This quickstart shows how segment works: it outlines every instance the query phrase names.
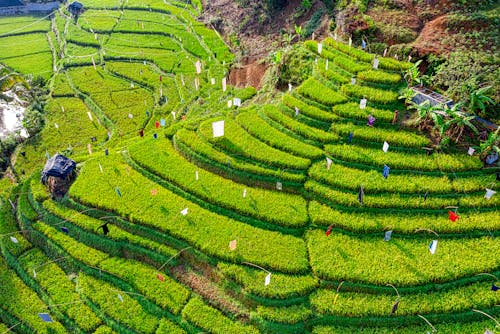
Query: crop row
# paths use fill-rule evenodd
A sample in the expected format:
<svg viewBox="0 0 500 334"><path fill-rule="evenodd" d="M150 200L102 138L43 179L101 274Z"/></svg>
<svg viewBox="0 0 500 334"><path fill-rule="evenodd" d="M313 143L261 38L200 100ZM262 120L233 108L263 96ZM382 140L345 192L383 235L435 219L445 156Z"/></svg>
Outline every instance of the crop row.
<svg viewBox="0 0 500 334"><path fill-rule="evenodd" d="M370 127L365 125L361 126L350 123L332 123L331 130L345 138L347 136L352 133L355 138L366 141L383 143L387 141L390 145L414 148L420 148L429 144L429 140L425 136L410 132L390 128Z"/></svg>
<svg viewBox="0 0 500 334"><path fill-rule="evenodd" d="M200 124L199 130L207 140L217 146L234 154L243 156L277 168L306 169L312 162L308 159L297 157L269 146L253 137L244 130L232 119L226 117L224 127L224 137L212 138L212 123L216 119L211 119Z"/></svg>
<svg viewBox="0 0 500 334"><path fill-rule="evenodd" d="M283 104L287 106L293 110L296 108L299 110L299 114L303 114L309 117L323 121L329 122L333 121L338 120L338 117L334 114L330 112L325 111L319 108L312 105L306 103L298 98L288 94L284 94L282 100Z"/></svg>
<svg viewBox="0 0 500 334"><path fill-rule="evenodd" d="M341 92L351 97L360 99L365 98L368 100L368 103L382 104L384 105L393 104L398 101L398 96L397 92L364 86L347 84L343 84L341 88Z"/></svg>
<svg viewBox="0 0 500 334"><path fill-rule="evenodd" d="M9 270L3 259L0 259L0 302L2 313L4 309L18 319L23 319L23 322L31 328L37 333L67 333L64 328L56 319L51 323L41 322L38 314L40 311L46 309L45 305L33 291L25 285L22 281L13 271Z"/></svg>
<svg viewBox="0 0 500 334"><path fill-rule="evenodd" d="M89 205L104 209L113 209L117 214L128 217L129 221L156 228L173 236L187 241L194 247L209 255L236 262L247 261L278 270L291 273L306 271L307 265L305 245L303 241L297 238L255 228L203 209L193 203L178 196L150 181L127 166L117 157L111 155L103 159L88 161L70 190L71 196ZM238 246L235 251L230 251L228 245L231 240L237 240ZM180 212L188 207L188 213L184 216ZM100 174L98 163L101 163L104 172ZM121 191L121 197L116 194L117 186ZM156 196L151 194L152 189L156 189ZM149 203L148 207L142 204ZM207 235L213 236L207 239Z"/></svg>
<svg viewBox="0 0 500 334"><path fill-rule="evenodd" d="M312 77L310 77L299 86L298 91L301 94L325 105L331 106L347 102L347 98L341 94L325 86L318 81Z"/></svg>
<svg viewBox="0 0 500 334"><path fill-rule="evenodd" d="M328 142L332 142L338 140L339 138L337 135L305 124L297 120L296 120L280 111L278 107L270 105L265 105L261 110L262 114L264 115L288 129L303 137L307 139L324 143Z"/></svg>
<svg viewBox="0 0 500 334"><path fill-rule="evenodd" d="M332 83L340 87L340 85L350 83L351 73L344 70L333 64L329 64L327 69L326 66L326 61L322 59L319 59L317 69L322 76L327 79Z"/></svg>
<svg viewBox="0 0 500 334"><path fill-rule="evenodd" d="M371 66L365 63L360 63L346 55L341 52L335 50L331 48L327 48L326 45L323 45L321 56L331 61L336 65L344 70L354 74L359 72L368 70ZM305 46L312 51L317 53L318 49L318 43L315 41L305 41Z"/></svg>
<svg viewBox="0 0 500 334"><path fill-rule="evenodd" d="M169 37L161 35L157 35L122 33L113 33L110 38L107 44L108 47L112 48L115 46L125 46L138 47L146 49L162 49L169 50L175 52L181 51L181 48L178 42Z"/></svg>
<svg viewBox="0 0 500 334"><path fill-rule="evenodd" d="M297 183L302 183L306 177L302 174L298 174L262 167L228 155L223 152L217 150L200 138L195 132L184 129L180 129L175 135L174 140L176 147L185 154L189 156L189 159L193 159L199 163L203 163L207 162L215 167L213 168L219 170L221 166L227 166L228 170L232 172L236 171L241 172L243 178L248 178L256 180L270 181L274 182L278 180L282 180Z"/></svg>
<svg viewBox="0 0 500 334"><path fill-rule="evenodd" d="M430 314L439 314L464 312L474 308L482 309L493 306L500 301L500 295L490 290L491 284L485 283L480 283L446 292L430 294L425 293L408 296L401 296L396 315L400 316L421 314L425 315ZM311 304L314 309L320 313L348 317L356 317L387 316L390 312L397 298L398 299L396 295L373 295L358 293L342 292L338 293L333 290L319 290L311 296Z"/></svg>
<svg viewBox="0 0 500 334"><path fill-rule="evenodd" d="M392 121L394 116L393 112L389 110L375 108L368 106L364 109L360 109L359 103L348 102L350 103L335 105L332 109L335 114L342 117L351 119L367 121L368 116L370 115L376 118L376 124L379 122L388 123Z"/></svg>
<svg viewBox="0 0 500 334"><path fill-rule="evenodd" d="M119 12L112 11L102 10L87 9L82 15L80 15L78 23L84 29L88 31L92 30L97 33L105 33L111 31L115 25L120 15Z"/></svg>
<svg viewBox="0 0 500 334"><path fill-rule="evenodd" d="M500 241L488 236L479 238L465 239L440 239L434 255L428 250L431 239L438 239L433 235L427 239L403 238L395 237L386 242L382 237L358 237L335 232L327 236L322 230L311 230L306 235L311 265L315 274L322 279L338 281L345 280L353 282L362 282L379 285L390 283L397 286L414 286L429 283L441 283L476 274L500 269L500 258L488 255L500 252Z"/></svg>
<svg viewBox="0 0 500 334"><path fill-rule="evenodd" d="M438 233L467 233L470 235L476 232L483 231L484 234L489 234L485 231L498 231L500 228L497 223L497 218L500 213L498 211L475 213L477 212L460 213L458 223L451 223L445 211L441 214L435 215L421 214L413 212L410 216L406 213L389 213L378 214L372 211L364 212L352 212L348 211L344 212L337 210L316 201L310 201L308 211L313 224L327 226L331 225L334 227L359 233L377 233L382 239L384 231L390 229L396 233L415 234L420 229L429 229Z"/></svg>
<svg viewBox="0 0 500 334"><path fill-rule="evenodd" d="M402 152L383 152L382 149L365 148L357 146L344 144L338 144L334 145L326 145L324 150L341 160L364 164L375 167L383 168L386 163L390 168L395 169L419 171L431 171L456 172L478 170L482 168L482 162L477 158L462 154L447 154L435 153L429 156L422 154L414 154Z"/></svg>
<svg viewBox="0 0 500 334"><path fill-rule="evenodd" d="M370 82L374 83L381 84L395 85L401 82L401 75L394 73L387 73L382 71L372 70L362 71L357 74L357 78L362 81Z"/></svg>
<svg viewBox="0 0 500 334"><path fill-rule="evenodd" d="M428 200L420 194L414 195L410 195L394 193L384 194L372 194L365 192L362 206L370 208L401 209L444 209L450 206L477 210L478 207L488 208L497 207L500 203L500 196L494 197L489 200L484 199L484 192L478 195L474 194L465 194L457 197L453 195L435 196ZM358 192L343 192L332 188L316 181L310 180L305 183L305 189L316 195L324 198L335 204L343 206L360 206ZM360 188L363 185L358 184Z"/></svg>
<svg viewBox="0 0 500 334"><path fill-rule="evenodd" d="M261 118L255 110L250 110L246 112L243 112L237 116L237 122L248 132L263 142L271 146L286 152L309 159L316 159L324 155L323 151L317 147L307 144L280 131L269 124Z"/></svg>
<svg viewBox="0 0 500 334"><path fill-rule="evenodd" d="M250 294L266 298L279 299L285 299L303 296L308 294L318 286L318 279L311 275L287 275L280 273L273 273L271 277L271 284L267 286L264 285L265 278L268 274L264 271L249 267L221 262L216 267L222 272L224 276L235 281L243 287L243 291Z"/></svg>
<svg viewBox="0 0 500 334"><path fill-rule="evenodd" d="M388 192L414 194L423 194L427 192L430 196L429 200L432 200L432 194L461 193L484 191L485 188L496 189L495 174L486 174L478 176L451 178L448 176L433 176L409 174L399 174L389 175L388 179L385 179L382 174L382 170L371 170L367 171L332 163L328 171L325 161L321 161L312 165L308 172L310 177L316 180L332 186L355 191L359 190L360 185L363 185L365 192L372 194L382 192Z"/></svg>
<svg viewBox="0 0 500 334"><path fill-rule="evenodd" d="M128 147L132 158L141 165L170 182L174 183L183 189L205 200L253 217L285 226L294 227L302 226L307 222L306 201L299 196L279 192L244 186L199 168L186 160L173 148L171 143L164 139L158 140L146 139Z"/></svg>
<svg viewBox="0 0 500 334"><path fill-rule="evenodd" d="M38 249L33 249L23 254L18 260L19 263L27 273L37 274L34 278L47 293L50 297L54 304L61 304L58 310L68 315L83 331L91 331L99 326L103 322L99 318L87 305L79 303L74 303L81 299L75 290L75 286L73 282L68 279L66 273L55 263L50 263L51 260L47 257Z"/></svg>
<svg viewBox="0 0 500 334"><path fill-rule="evenodd" d="M0 18L0 36L18 35L23 34L38 32L47 32L50 28L50 19L43 19L43 21L40 17L30 16L14 16L12 17L4 17Z"/></svg>
<svg viewBox="0 0 500 334"><path fill-rule="evenodd" d="M326 38L324 41L325 44L346 54L357 59L368 63L372 63L375 55L371 54L339 42L335 41L330 38ZM411 63L397 60L391 58L385 57L379 57L379 68L394 71L398 71L408 69L411 65Z"/></svg>

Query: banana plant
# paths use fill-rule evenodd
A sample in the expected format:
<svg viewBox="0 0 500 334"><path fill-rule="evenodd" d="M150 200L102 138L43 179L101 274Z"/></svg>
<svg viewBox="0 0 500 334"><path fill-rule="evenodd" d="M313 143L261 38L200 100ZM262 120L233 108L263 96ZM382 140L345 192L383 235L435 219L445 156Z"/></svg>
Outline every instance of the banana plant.
<svg viewBox="0 0 500 334"><path fill-rule="evenodd" d="M484 114L488 104L494 104L493 99L487 95L489 90L491 89L491 86L486 86L476 90L475 90L470 93L470 97L469 102L467 108L469 112L473 112L480 111L480 113Z"/></svg>
<svg viewBox="0 0 500 334"><path fill-rule="evenodd" d="M485 158L488 154L495 152L499 154L500 154L500 126L495 132L491 132L486 140L480 143L480 154L481 158Z"/></svg>
<svg viewBox="0 0 500 334"><path fill-rule="evenodd" d="M455 104L448 114L451 116L451 119L446 122L448 128L454 127L453 133L456 134L455 143L458 143L463 134L465 129L468 128L473 131L477 135L479 135L479 132L476 126L470 122L477 116L473 115L469 115L465 114L459 110L461 106L460 104Z"/></svg>

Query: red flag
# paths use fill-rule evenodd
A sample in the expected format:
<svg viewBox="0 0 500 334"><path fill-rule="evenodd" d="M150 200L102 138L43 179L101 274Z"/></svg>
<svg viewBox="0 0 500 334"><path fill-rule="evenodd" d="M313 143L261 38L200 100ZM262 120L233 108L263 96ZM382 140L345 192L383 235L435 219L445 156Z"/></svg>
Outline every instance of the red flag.
<svg viewBox="0 0 500 334"><path fill-rule="evenodd" d="M151 191L151 195L154 196L158 195L157 194L157 189L152 189Z"/></svg>
<svg viewBox="0 0 500 334"><path fill-rule="evenodd" d="M164 282L165 280L165 279L161 274L157 274L157 278L161 281Z"/></svg>
<svg viewBox="0 0 500 334"><path fill-rule="evenodd" d="M142 128L139 132L140 137L144 137L144 131Z"/></svg>
<svg viewBox="0 0 500 334"><path fill-rule="evenodd" d="M161 83L162 81L162 75L160 75L159 80Z"/></svg>
<svg viewBox="0 0 500 334"><path fill-rule="evenodd" d="M448 211L449 217L449 219L453 222L455 222L458 218L459 220L459 216L455 213L451 211Z"/></svg>
<svg viewBox="0 0 500 334"><path fill-rule="evenodd" d="M326 231L325 233L327 237L330 235L333 227L333 225L330 225Z"/></svg>
<svg viewBox="0 0 500 334"><path fill-rule="evenodd" d="M155 127L158 128L160 127L160 122L158 121L155 122Z"/></svg>

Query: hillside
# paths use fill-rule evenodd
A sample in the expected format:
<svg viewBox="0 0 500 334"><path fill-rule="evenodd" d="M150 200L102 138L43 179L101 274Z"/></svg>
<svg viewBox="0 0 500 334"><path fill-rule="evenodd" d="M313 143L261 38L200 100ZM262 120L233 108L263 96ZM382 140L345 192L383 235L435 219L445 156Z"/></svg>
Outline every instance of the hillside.
<svg viewBox="0 0 500 334"><path fill-rule="evenodd" d="M247 76L233 71L244 59L227 45L218 31L198 21L223 3L213 2L205 12L200 1L84 0L85 11L75 19L64 7L50 16L0 17L0 62L27 77L33 106L43 106L43 115L30 114L31 138L18 146L10 162L9 176L0 179L0 331L16 333L315 333L499 333L500 228L499 162L484 163L497 146L473 135L461 112L439 113L446 109L425 109L399 97L407 90L414 63L370 53L321 33L315 38L293 36L270 54L267 64L252 64L269 68L257 86L235 87L233 79L243 86ZM66 180L49 178L46 185L41 182L43 165L58 152L76 161L76 173ZM62 189L57 183L70 186L65 197L49 190ZM449 124L441 133L438 122Z"/></svg>

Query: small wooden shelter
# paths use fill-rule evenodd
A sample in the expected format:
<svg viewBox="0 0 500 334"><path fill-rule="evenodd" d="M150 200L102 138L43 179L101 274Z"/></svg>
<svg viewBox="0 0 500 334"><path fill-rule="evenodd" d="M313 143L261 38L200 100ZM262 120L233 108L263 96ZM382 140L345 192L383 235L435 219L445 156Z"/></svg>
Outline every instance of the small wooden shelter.
<svg viewBox="0 0 500 334"><path fill-rule="evenodd" d="M41 175L41 182L49 187L49 190L54 198L64 197L76 176L76 162L60 154L56 154L47 161Z"/></svg>

